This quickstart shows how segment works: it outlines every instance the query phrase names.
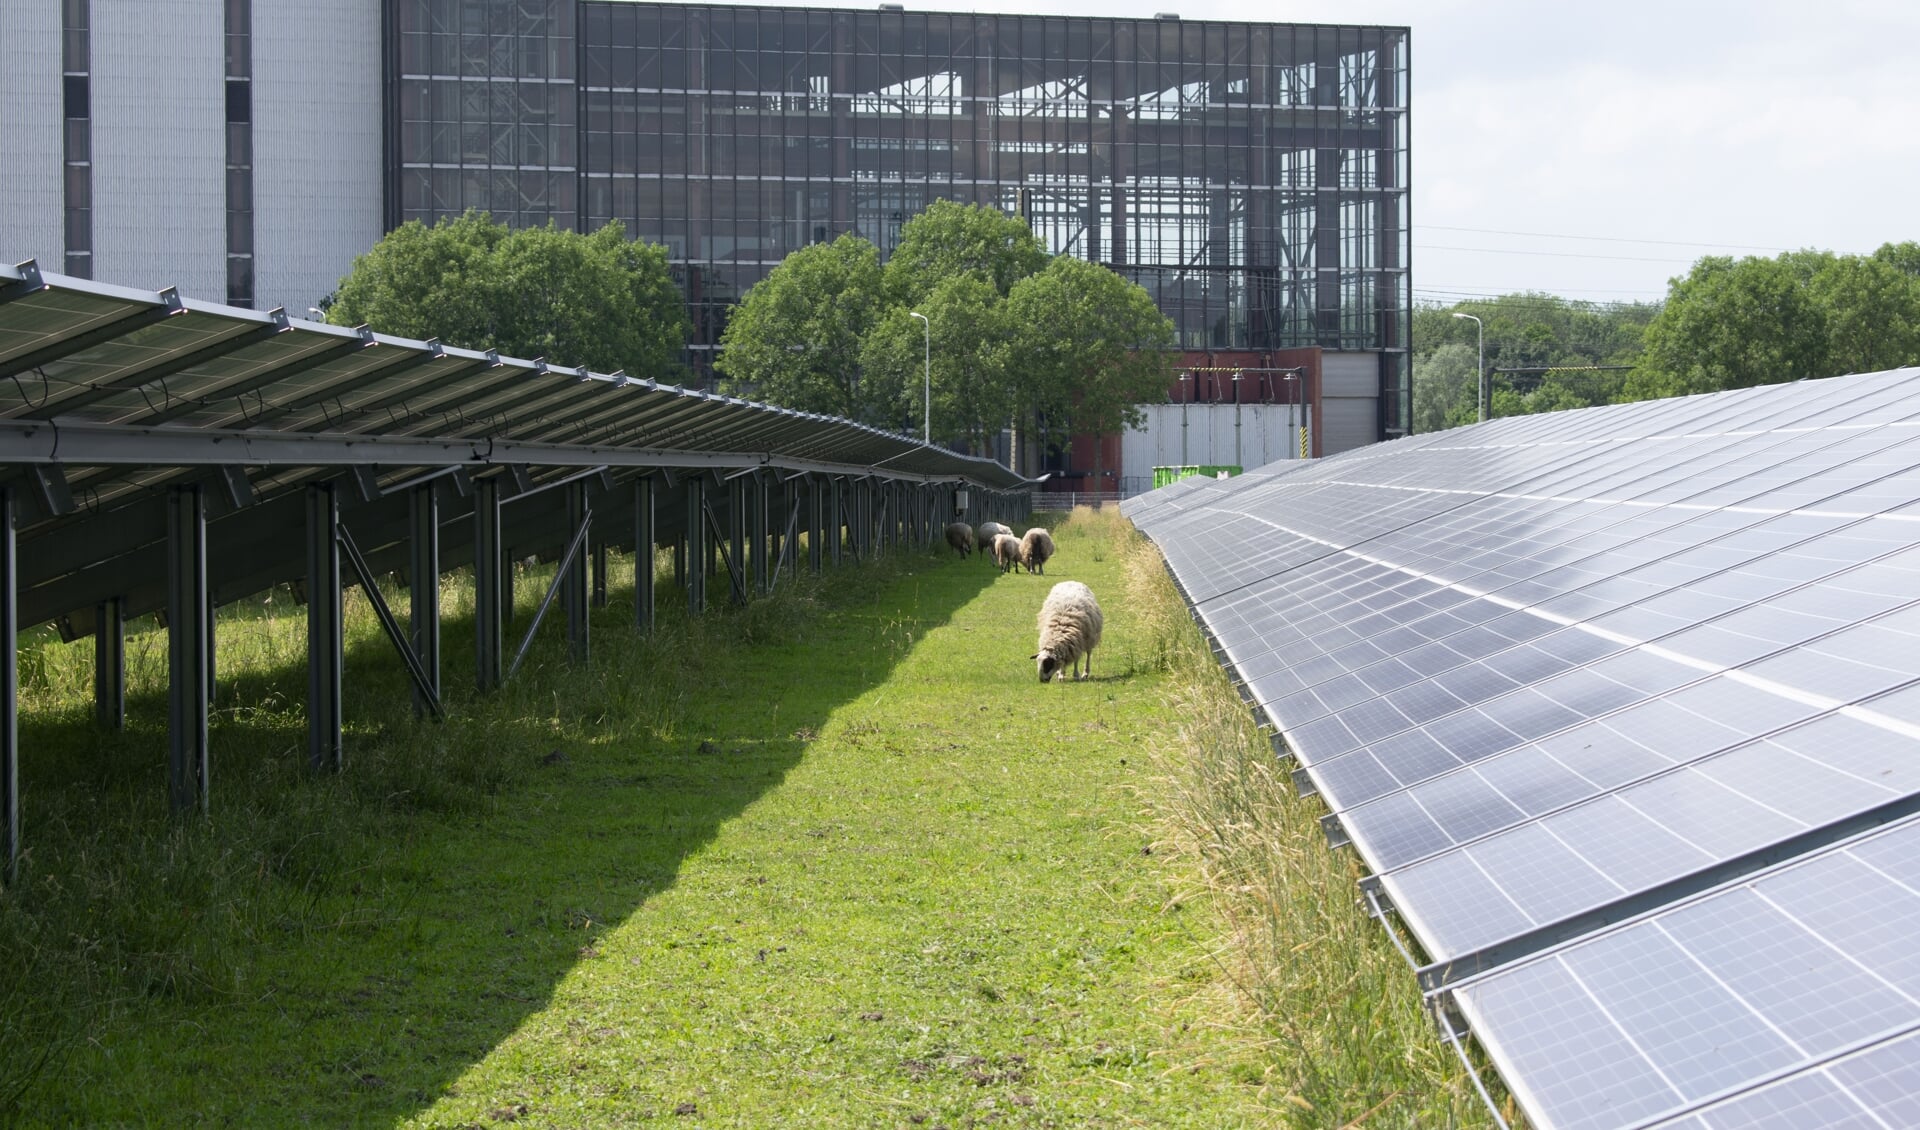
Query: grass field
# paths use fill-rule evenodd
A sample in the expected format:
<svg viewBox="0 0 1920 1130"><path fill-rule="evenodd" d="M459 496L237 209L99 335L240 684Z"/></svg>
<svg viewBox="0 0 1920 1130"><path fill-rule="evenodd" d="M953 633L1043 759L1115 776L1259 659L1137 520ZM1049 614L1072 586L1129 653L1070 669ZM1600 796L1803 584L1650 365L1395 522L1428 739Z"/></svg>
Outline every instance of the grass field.
<svg viewBox="0 0 1920 1130"><path fill-rule="evenodd" d="M304 619L284 600L222 611L212 817L175 820L164 811L164 632L133 637L129 731L105 736L89 724L90 647L40 640L22 654L27 860L19 886L0 897L0 1112L21 1125L735 1126L1425 1126L1490 1123L1456 1058L1434 1037L1405 964L1353 903L1351 862L1325 850L1310 805L1294 800L1145 543L1111 513L1079 512L1063 526L1045 579L918 551L792 583L751 606L690 620L667 607L655 637L634 637L619 601L596 615L593 663L571 668L550 637L506 692L483 699L455 692L448 723L414 723L402 673L362 606L350 633L348 771L331 779L303 774ZM1085 580L1102 598L1108 629L1090 681L1040 686L1031 663L1037 605L1058 579ZM470 686L469 625L448 623L449 686ZM450 578L448 608L471 606ZM522 620L539 595L521 584Z"/></svg>

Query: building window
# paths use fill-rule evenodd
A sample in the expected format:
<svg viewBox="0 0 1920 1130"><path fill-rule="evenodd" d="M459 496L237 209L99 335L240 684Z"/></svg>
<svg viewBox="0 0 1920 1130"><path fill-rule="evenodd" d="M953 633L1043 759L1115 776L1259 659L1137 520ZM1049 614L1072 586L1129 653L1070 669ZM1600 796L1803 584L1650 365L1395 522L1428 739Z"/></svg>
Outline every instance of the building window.
<svg viewBox="0 0 1920 1130"><path fill-rule="evenodd" d="M251 124L251 0L225 0L226 63L226 190L228 278L226 303L252 309L256 299L255 290L253 180Z"/></svg>
<svg viewBox="0 0 1920 1130"><path fill-rule="evenodd" d="M89 40L90 17L89 0L64 0L62 7L63 101L64 243L64 273L82 278L93 278L91 207L90 117Z"/></svg>

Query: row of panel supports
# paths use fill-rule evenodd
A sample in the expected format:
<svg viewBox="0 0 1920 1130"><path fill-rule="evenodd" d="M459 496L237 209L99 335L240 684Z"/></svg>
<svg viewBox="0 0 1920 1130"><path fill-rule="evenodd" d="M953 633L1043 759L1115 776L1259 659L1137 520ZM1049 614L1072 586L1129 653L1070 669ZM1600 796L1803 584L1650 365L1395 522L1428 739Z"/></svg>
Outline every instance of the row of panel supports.
<svg viewBox="0 0 1920 1130"><path fill-rule="evenodd" d="M872 559L894 545L933 545L945 520L1013 520L1028 496L946 484L754 470L725 478L701 471L676 482L669 473L648 473L631 482L631 529L635 558L635 628L651 632L656 617L655 552L662 546L655 508L662 484L684 490L685 526L673 540L674 573L694 614L705 610L707 577L725 570L736 603L772 593L782 576L799 573L802 536L809 570ZM404 631L381 595L372 567L343 521L340 485L330 481L305 487L306 538L304 584L308 622L308 763L314 771L337 771L344 767L344 586L359 582L412 678L415 715L442 714L439 584L443 525L437 484L430 479L409 487L406 531L410 621ZM606 604L606 552L613 539L594 540L589 483L605 473L587 473L564 481L565 547L556 576L510 661L505 647L511 597L511 571L502 515L502 476L475 478L471 483L477 687L485 693L502 685L525 656L544 618L557 601L564 615L570 658L581 663L589 658L589 608ZM209 804L209 712L216 678L213 599L209 583L207 501L201 484L169 487L165 500L169 739L167 791L176 811L207 811ZM7 883L16 876L21 847L18 738L16 496L0 486L0 710L0 844ZM118 596L94 604L96 719L105 729L125 726L126 601ZM724 528L714 500L725 500Z"/></svg>

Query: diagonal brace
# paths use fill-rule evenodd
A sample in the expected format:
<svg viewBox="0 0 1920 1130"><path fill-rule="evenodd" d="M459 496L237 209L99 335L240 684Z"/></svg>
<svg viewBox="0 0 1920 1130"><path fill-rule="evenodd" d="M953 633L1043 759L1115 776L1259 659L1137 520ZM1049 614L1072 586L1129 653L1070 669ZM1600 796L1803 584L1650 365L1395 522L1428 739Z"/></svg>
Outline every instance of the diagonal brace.
<svg viewBox="0 0 1920 1130"><path fill-rule="evenodd" d="M523 661L545 616L549 611L575 557L581 551L591 527L592 509L586 508L580 527L575 531L561 560L554 576L502 681L510 680Z"/></svg>
<svg viewBox="0 0 1920 1130"><path fill-rule="evenodd" d="M444 710L421 661L379 590L365 559L345 526L342 522L338 527L337 540L352 566L386 633L403 660L416 689L436 718L445 719Z"/></svg>

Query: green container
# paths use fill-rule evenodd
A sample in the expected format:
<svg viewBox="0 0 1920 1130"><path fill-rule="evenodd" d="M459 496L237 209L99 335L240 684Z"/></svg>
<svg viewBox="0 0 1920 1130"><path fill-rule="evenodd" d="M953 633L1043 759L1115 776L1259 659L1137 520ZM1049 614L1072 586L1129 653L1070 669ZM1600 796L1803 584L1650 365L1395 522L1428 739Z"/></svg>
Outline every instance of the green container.
<svg viewBox="0 0 1920 1130"><path fill-rule="evenodd" d="M1244 468L1237 465L1189 465L1185 466L1162 466L1153 468L1153 488L1158 488L1188 477L1201 476L1212 478L1223 478L1241 474Z"/></svg>

